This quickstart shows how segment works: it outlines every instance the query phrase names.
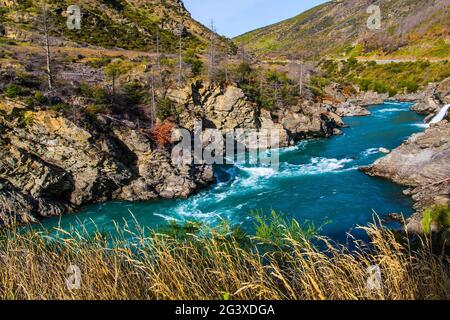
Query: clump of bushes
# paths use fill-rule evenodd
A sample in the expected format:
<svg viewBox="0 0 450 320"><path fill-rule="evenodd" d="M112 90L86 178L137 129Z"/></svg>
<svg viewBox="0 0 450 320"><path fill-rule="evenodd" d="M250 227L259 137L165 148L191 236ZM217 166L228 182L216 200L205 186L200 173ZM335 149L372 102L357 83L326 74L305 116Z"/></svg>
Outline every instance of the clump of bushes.
<svg viewBox="0 0 450 320"><path fill-rule="evenodd" d="M374 61L364 62L358 62L354 57L344 61L324 60L319 63L322 73L311 78L309 86L317 93L320 94L320 90L330 81L341 83L348 82L359 86L362 91L374 91L380 93L388 93L390 97L400 93L414 93L423 88L431 82L439 82L450 76L450 65L447 61L435 62L424 61L378 64Z"/></svg>
<svg viewBox="0 0 450 320"><path fill-rule="evenodd" d="M450 207L447 205L437 205L425 210L422 220L422 224L423 230L425 234L431 234L431 227L433 223L437 223L439 227L446 228L450 228Z"/></svg>
<svg viewBox="0 0 450 320"><path fill-rule="evenodd" d="M5 96L9 98L15 98L20 96L24 93L23 89L19 86L15 84L9 84L5 86L4 91Z"/></svg>
<svg viewBox="0 0 450 320"><path fill-rule="evenodd" d="M164 121L170 118L175 119L177 118L179 114L174 102L169 99L165 97L159 97L157 100L157 116L159 120Z"/></svg>
<svg viewBox="0 0 450 320"><path fill-rule="evenodd" d="M265 70L261 69L257 70L252 68L249 64L244 62L238 65L238 67L233 72L231 76L236 79L239 86L244 92L249 99L260 107L268 110L272 110L297 104L299 100L299 92L297 84L287 77L287 75L274 69L270 70Z"/></svg>
<svg viewBox="0 0 450 320"><path fill-rule="evenodd" d="M139 82L135 81L125 84L124 89L125 94L127 101L131 104L137 104L141 103L145 100L146 96L146 93L143 87Z"/></svg>

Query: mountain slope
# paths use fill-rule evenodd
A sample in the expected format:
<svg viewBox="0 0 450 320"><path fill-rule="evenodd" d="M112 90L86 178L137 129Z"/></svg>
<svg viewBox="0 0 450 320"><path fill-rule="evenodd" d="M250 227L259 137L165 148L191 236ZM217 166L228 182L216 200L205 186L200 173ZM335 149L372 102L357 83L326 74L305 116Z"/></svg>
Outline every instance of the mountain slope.
<svg viewBox="0 0 450 320"><path fill-rule="evenodd" d="M311 9L293 18L245 34L236 38L235 42L241 45L254 54L272 57L296 58L303 57L313 57L318 55L349 56L370 55L400 57L418 57L445 58L450 57L450 16L449 12L450 0L387 0L381 2L381 30L371 30L366 26L370 15L366 10L373 1L349 0L341 0L326 3Z"/></svg>
<svg viewBox="0 0 450 320"><path fill-rule="evenodd" d="M48 4L52 36L82 45L93 45L108 48L114 47L135 50L155 50L158 37L161 47L167 52L176 52L178 45L177 30L182 30L184 48L205 48L211 35L211 31L193 19L180 0L81 0L76 2L82 10L81 30L70 31L66 26L66 9L72 2L64 0L50 0ZM33 41L42 37L39 28L40 1L32 0L0 0L0 28L5 36L16 40ZM221 37L222 42L227 41Z"/></svg>

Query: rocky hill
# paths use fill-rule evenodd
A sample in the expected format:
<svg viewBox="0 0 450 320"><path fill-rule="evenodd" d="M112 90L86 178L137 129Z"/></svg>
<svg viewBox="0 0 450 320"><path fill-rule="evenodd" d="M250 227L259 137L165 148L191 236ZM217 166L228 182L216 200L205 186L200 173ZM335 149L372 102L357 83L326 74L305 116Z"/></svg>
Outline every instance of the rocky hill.
<svg viewBox="0 0 450 320"><path fill-rule="evenodd" d="M93 45L105 48L118 48L147 51L156 51L157 42L159 42L160 48L166 52L176 52L178 47L180 29L182 33L184 49L193 48L205 49L212 34L209 29L193 19L180 0L129 0L81 0L76 3L81 9L81 30L70 30L66 27L67 9L72 2L64 0L50 0L48 4L50 33L56 43L67 42L78 45ZM0 5L0 34L19 41L32 42L37 41L42 38L42 9L39 1L29 0L1 0ZM218 37L222 43L228 42L225 38Z"/></svg>
<svg viewBox="0 0 450 320"><path fill-rule="evenodd" d="M340 0L327 2L288 20L250 32L236 38L236 42L255 54L269 57L284 58L314 57L321 58L326 55L333 56L357 56L364 55L409 58L448 58L450 54L450 16L449 12L450 0L397 0L381 1L381 28L377 30L372 30L367 27L367 22L370 16L366 9L375 1L363 0Z"/></svg>

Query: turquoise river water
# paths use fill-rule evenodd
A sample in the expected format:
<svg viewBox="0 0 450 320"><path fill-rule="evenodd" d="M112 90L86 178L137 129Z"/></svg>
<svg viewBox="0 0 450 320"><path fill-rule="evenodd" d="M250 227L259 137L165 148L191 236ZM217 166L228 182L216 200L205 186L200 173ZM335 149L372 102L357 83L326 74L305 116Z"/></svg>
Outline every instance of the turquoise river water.
<svg viewBox="0 0 450 320"><path fill-rule="evenodd" d="M402 194L403 187L382 179L370 177L359 171L358 167L368 165L383 155L377 150L381 147L393 149L414 133L423 131L423 118L411 111L408 103L391 102L370 107L371 116L344 118L350 128L345 128L342 136L302 142L296 146L282 150L280 156L280 169L276 171L269 167L257 166L216 166L217 183L188 199L172 200L144 203L110 202L86 207L78 213L44 220L43 226L47 228L59 226L65 229L76 228L81 224L89 231L96 230L114 232L116 223L120 226L126 221L132 224L136 219L140 225L153 228L167 224L168 220L175 219L179 221L194 220L214 224L221 218L225 218L244 227L252 227L250 211L260 211L269 212L273 209L289 218L294 218L300 221L312 221L317 227L327 222L321 233L336 240L344 240L347 232L352 231L357 225L366 225L373 220L373 213L377 212L380 216L393 212L399 212L407 216L412 213L412 200Z"/></svg>

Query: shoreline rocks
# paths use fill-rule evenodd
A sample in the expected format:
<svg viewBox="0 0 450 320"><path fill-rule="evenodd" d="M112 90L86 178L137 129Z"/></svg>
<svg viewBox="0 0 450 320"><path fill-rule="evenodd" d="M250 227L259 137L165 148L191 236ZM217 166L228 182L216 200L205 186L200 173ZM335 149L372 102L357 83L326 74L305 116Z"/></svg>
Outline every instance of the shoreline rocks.
<svg viewBox="0 0 450 320"><path fill-rule="evenodd" d="M161 199L186 198L215 181L212 166L172 163L171 148L157 148L154 141L143 131L138 129L132 122L119 120L107 115L98 114L93 121L82 118L76 124L59 113L49 110L30 110L12 101L4 99L0 104L0 224L7 225L35 222L44 217L59 215L75 210L84 205L114 200L139 201L151 201ZM176 103L179 114L178 126L193 131L195 122L201 121L204 129L212 128L220 130L223 134L236 129L258 129L280 130L281 147L288 146L302 139L324 137L340 133L339 127L345 126L342 119L330 108L322 104L303 101L301 105L288 107L272 112L260 109L247 98L240 88L230 85L224 88L214 84L197 82L187 88L169 91L168 97ZM21 122L26 115L26 123Z"/></svg>
<svg viewBox="0 0 450 320"><path fill-rule="evenodd" d="M82 128L65 118L51 111L27 111L30 122L23 126L19 125L16 121L9 122L6 117L0 116L0 212L0 224L11 225L15 220L19 223L35 222L43 217L58 215L74 210L85 204L115 200L144 201L166 198L187 197L214 181L212 167L204 165L181 165L172 163L171 155L168 150L158 149L147 136L135 129L110 121L89 129Z"/></svg>
<svg viewBox="0 0 450 320"><path fill-rule="evenodd" d="M229 131L240 129L249 129L256 130L260 129L279 130L280 141L281 147L289 146L301 140L306 139L331 136L335 130L344 126L344 122L332 107L322 104L309 101L303 101L297 106L287 106L275 111L262 110L254 103L249 100L241 89L231 84L223 88L219 85L198 81L190 86L184 88L169 91L168 98L177 104L179 113L179 125L192 131L196 122L201 122L205 129L218 129L224 134Z"/></svg>
<svg viewBox="0 0 450 320"><path fill-rule="evenodd" d="M361 170L371 176L384 177L408 188L404 194L411 196L414 201L414 208L418 211L409 221L408 230L415 232L420 231L418 223L421 219L421 215L425 209L437 204L450 204L450 123L445 120L437 124L433 125L423 133L416 134L409 138L405 143L385 157L380 159L369 167L361 168Z"/></svg>

